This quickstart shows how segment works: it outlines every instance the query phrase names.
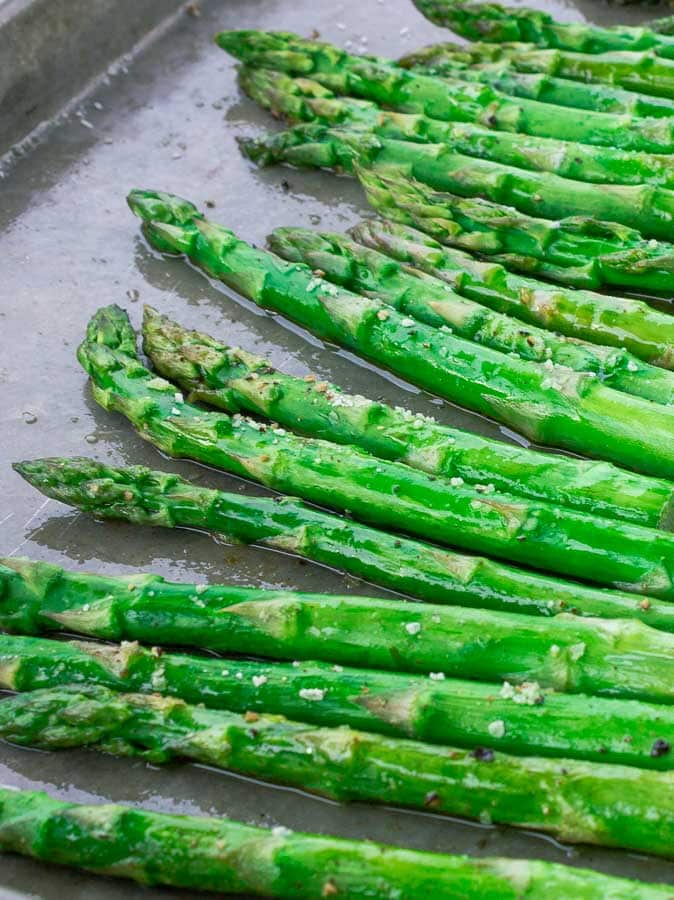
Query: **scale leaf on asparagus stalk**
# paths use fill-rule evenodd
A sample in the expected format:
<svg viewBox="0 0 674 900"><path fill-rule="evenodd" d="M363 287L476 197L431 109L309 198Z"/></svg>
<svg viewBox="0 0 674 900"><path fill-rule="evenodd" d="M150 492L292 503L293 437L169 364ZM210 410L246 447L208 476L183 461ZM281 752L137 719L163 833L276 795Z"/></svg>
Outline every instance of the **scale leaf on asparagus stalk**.
<svg viewBox="0 0 674 900"><path fill-rule="evenodd" d="M446 122L421 115L399 113L382 108L370 101L337 96L316 82L301 78L291 78L280 72L244 67L239 74L239 84L249 96L276 116L295 124L307 122L369 130L382 137L407 140L424 143L447 143L457 152L521 168L554 173L559 176L584 182L628 185L651 184L667 188L674 188L674 170L669 156L655 154L635 153L571 142L494 130L465 122Z"/></svg>
<svg viewBox="0 0 674 900"><path fill-rule="evenodd" d="M622 522L616 522L511 495L496 493L493 486L464 484L462 480L440 479L407 465L375 457L352 446L298 436L242 417L204 410L176 396L175 387L142 367L136 352L127 351L128 333L134 334L127 315L116 306L101 309L90 321L85 340L78 349L78 358L91 379L95 399L107 410L123 413L145 439L172 456L190 458L258 482L272 489L346 512L367 523L410 533L445 545L462 547L568 576L674 599L674 535Z"/></svg>
<svg viewBox="0 0 674 900"><path fill-rule="evenodd" d="M425 852L360 841L295 832L281 826L270 830L228 820L161 813L140 808L111 805L82 805L55 799L45 793L0 786L0 849L43 861L137 881L144 885L160 885L221 893L274 897L284 900L314 900L318 897L365 898L369 900L413 900L431 892L439 900L455 900L458 894L467 900L495 897L511 898L524 892L530 900L670 900L671 888L609 876L599 872L537 860L478 858Z"/></svg>
<svg viewBox="0 0 674 900"><path fill-rule="evenodd" d="M514 99L485 85L467 81L443 79L406 70L389 61L351 55L332 45L303 39L291 33L244 30L223 32L215 36L220 47L247 64L311 78L340 94L350 94L402 112L417 113L441 120L470 122L494 129L627 150L654 153L674 153L674 121L664 118L642 118L626 114L616 115L586 110L581 117L576 110L525 99Z"/></svg>
<svg viewBox="0 0 674 900"><path fill-rule="evenodd" d="M115 469L84 457L65 460L35 460L14 465L16 470L32 485L50 497L100 517L153 526L197 528L236 541L291 553L347 572L368 581L424 601L511 611L547 618L568 611L581 616L638 619L662 631L674 632L674 605L648 597L597 588L510 567L489 559L468 556L382 531L310 507L293 498L255 497L202 488L173 475L138 467ZM3 620L3 627L25 632L45 625L34 619L27 598L22 595L20 607L26 615L15 617L16 609Z"/></svg>
<svg viewBox="0 0 674 900"><path fill-rule="evenodd" d="M497 685L446 677L440 672L421 675L357 668L310 661L292 663L169 653L127 642L120 645L0 635L0 688L23 692L78 684L102 686L110 690L177 697L187 703L242 713L269 713L326 727L345 725L365 731L447 745L491 747L512 754L581 759L661 770L674 769L674 706L545 690L533 683Z"/></svg>
<svg viewBox="0 0 674 900"><path fill-rule="evenodd" d="M370 204L383 216L424 230L443 243L489 257L522 274L537 276L575 288L617 287L642 293L670 293L674 268L674 245L667 243L644 239L639 232L621 225L584 217L571 217L555 221L525 215L512 208L485 200L464 198L451 193L434 191L410 177L406 170L390 166L379 170L358 164L356 172ZM664 328L671 332L672 317L652 310L652 315L661 320ZM615 297L606 301L615 305Z"/></svg>
<svg viewBox="0 0 674 900"><path fill-rule="evenodd" d="M364 298L336 287L301 264L288 264L273 254L252 248L227 229L206 221L192 204L173 195L136 190L129 195L130 208L144 221L144 233L157 250L187 255L198 266L261 306L272 308L309 328L315 335L344 346L412 381L418 386L505 423L538 442L601 458L662 478L674 475L673 410L605 387L597 377L561 367L547 367L492 350L401 315L377 299Z"/></svg>
<svg viewBox="0 0 674 900"><path fill-rule="evenodd" d="M34 691L0 700L0 737L16 744L48 750L87 747L158 763L186 760L297 788L343 803L359 801L379 803L540 830L570 842L594 843L666 856L674 856L674 774L604 763L514 756L484 748L470 750L436 745L355 730L348 727L324 728L271 715L207 709L157 695L122 694L97 686L82 685Z"/></svg>
<svg viewBox="0 0 674 900"><path fill-rule="evenodd" d="M610 51L639 51L652 49L665 58L674 58L674 39L654 30L657 21L634 27L622 25L604 27L585 22L567 23L558 22L549 14L541 10L521 6L511 7L492 2L475 2L471 0L412 0L420 12L435 24L447 27L472 41L507 42L529 42L540 46L594 54Z"/></svg>
<svg viewBox="0 0 674 900"><path fill-rule="evenodd" d="M493 260L480 260L451 246L452 239L451 222L443 219L442 195L424 193L422 189L390 175L384 177L362 172L362 176L375 205L390 217L385 220L365 220L348 231L359 244L381 251L392 258L445 281L459 294L524 322L538 324L547 329L597 344L627 349L639 358L668 369L674 367L674 318L639 300L559 287L509 272ZM436 233L437 241L427 233ZM410 227L409 222L415 222L416 228Z"/></svg>
<svg viewBox="0 0 674 900"><path fill-rule="evenodd" d="M270 419L291 430L340 443L351 444L380 457L399 461L432 474L476 484L493 484L498 491L543 500L560 506L649 526L671 529L674 508L673 483L620 470L608 463L550 455L439 424L436 420L346 392L313 376L295 377L276 370L268 361L238 348L231 348L200 332L189 331L146 305L143 322L143 348L156 370L184 390L194 402L203 402L232 413L250 414Z"/></svg>
<svg viewBox="0 0 674 900"><path fill-rule="evenodd" d="M398 310L434 327L449 326L455 334L488 347L548 365L559 364L581 372L595 372L607 386L668 406L674 402L674 373L646 364L624 349L614 349L572 339L538 327L523 328L521 321L458 294L446 282L431 275L397 263L388 256L337 233L318 233L304 228L276 228L267 239L270 249L286 260L308 264L313 270L320 270L327 279L351 291L383 300Z"/></svg>

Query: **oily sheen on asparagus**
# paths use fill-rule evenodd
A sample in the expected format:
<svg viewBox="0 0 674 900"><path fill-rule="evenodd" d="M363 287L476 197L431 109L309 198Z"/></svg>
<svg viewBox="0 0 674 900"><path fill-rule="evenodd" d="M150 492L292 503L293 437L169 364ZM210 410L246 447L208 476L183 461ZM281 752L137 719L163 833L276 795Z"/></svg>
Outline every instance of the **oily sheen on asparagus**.
<svg viewBox="0 0 674 900"><path fill-rule="evenodd" d="M132 643L108 644L0 635L0 688L23 692L71 685L98 685L118 692L168 695L192 704L244 713L269 713L322 726L337 727L344 724L365 731L460 747L489 747L513 754L582 759L662 770L674 768L674 708L660 704L551 691L534 682L493 684L446 677L441 671L423 675L350 667L313 661L284 662L170 653Z"/></svg>
<svg viewBox="0 0 674 900"><path fill-rule="evenodd" d="M614 586L674 599L670 566L674 561L674 535L622 522L615 522L502 493L488 486L476 486L433 476L403 464L377 458L352 446L297 436L239 416L204 410L176 395L173 386L143 367L131 344L135 336L127 315L116 306L100 309L90 322L77 356L91 379L95 398L107 410L121 412L133 423L140 435L171 456L192 458L241 477L253 479L275 490L344 511L367 523L403 531L447 545L483 552L527 565Z"/></svg>
<svg viewBox="0 0 674 900"><path fill-rule="evenodd" d="M310 436L356 446L379 457L399 461L432 474L480 485L493 484L498 491L542 500L560 506L655 527L672 528L673 483L620 470L609 463L554 456L443 425L429 417L346 392L311 375L295 377L275 369L268 361L238 348L230 348L208 335L187 329L147 306L143 317L143 348L156 371L186 392L190 401L205 403L232 413L251 414L269 419L287 428Z"/></svg>
<svg viewBox="0 0 674 900"><path fill-rule="evenodd" d="M537 861L443 855L327 836L299 833L280 826L269 830L223 819L159 813L150 810L112 805L85 805L61 801L45 793L0 787L0 850L22 854L38 860L137 881L144 885L161 885L221 893L275 897L281 900L314 900L318 897L368 898L372 900L389 900L393 892L402 900L412 900L430 891L440 900L454 900L459 891L465 898L506 897L525 891L530 900L565 900L570 896L586 900L668 900L670 887L638 883L588 870Z"/></svg>
<svg viewBox="0 0 674 900"><path fill-rule="evenodd" d="M213 532L236 542L253 543L290 553L345 571L371 582L421 600L549 617L565 612L583 616L638 619L661 631L674 631L674 605L653 598L566 581L508 566L490 559L469 556L393 534L315 509L293 498L249 496L201 488L175 476L137 466L118 470L87 458L33 460L15 465L16 471L44 494L100 517L163 527L191 527ZM6 618L4 627L22 631L36 627L29 616L16 625Z"/></svg>

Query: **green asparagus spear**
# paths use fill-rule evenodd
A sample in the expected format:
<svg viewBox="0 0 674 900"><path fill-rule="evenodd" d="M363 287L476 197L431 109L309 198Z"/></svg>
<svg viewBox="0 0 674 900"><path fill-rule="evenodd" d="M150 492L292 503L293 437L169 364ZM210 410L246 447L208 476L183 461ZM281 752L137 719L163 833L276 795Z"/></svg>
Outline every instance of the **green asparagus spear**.
<svg viewBox="0 0 674 900"><path fill-rule="evenodd" d="M85 806L54 799L44 793L0 787L0 850L142 883L237 895L242 894L294 900L314 900L333 896L349 900L414 900L430 892L439 900L462 898L509 900L525 896L529 900L670 900L671 888L607 876L593 870L573 868L550 862L443 855L327 836L292 832L282 826L268 830L228 820L159 813L143 809L111 805Z"/></svg>
<svg viewBox="0 0 674 900"><path fill-rule="evenodd" d="M387 218L420 228L445 243L495 258L511 269L530 275L537 275L569 286L594 289L609 286L654 293L670 293L674 266L674 247L668 243L646 240L636 231L614 223L603 222L590 218L576 217L553 221L527 216L511 208L480 199L466 199L453 194L436 192L409 178L406 172L390 168L378 171L360 165L357 173L370 204ZM671 327L671 317L659 315L661 319Z"/></svg>
<svg viewBox="0 0 674 900"><path fill-rule="evenodd" d="M477 484L492 483L498 491L538 499L593 514L671 530L674 513L673 487L671 483L636 475L603 463L545 454L439 424L431 418L343 392L311 375L300 379L275 370L268 361L237 348L226 347L207 335L187 330L146 306L143 325L143 347L157 371L187 392L191 401L208 403L231 413L247 413L268 418L292 430L316 437L356 446L379 457L396 460L429 473Z"/></svg>
<svg viewBox="0 0 674 900"><path fill-rule="evenodd" d="M352 171L355 162L377 171L393 167L407 178L412 178L437 190L450 192L462 197L477 197L513 207L519 211L545 219L554 219L577 214L638 229L643 235L671 241L674 236L674 191L652 185L597 185L576 181L547 172L529 171L501 163L456 152L453 143L422 143L381 137L361 129L332 128L318 124L299 125L289 132L240 142L244 150L252 159L264 163L283 162L310 167L334 166L345 171ZM664 246L671 253L674 247L669 243Z"/></svg>
<svg viewBox="0 0 674 900"><path fill-rule="evenodd" d="M560 691L674 704L674 637L633 620L583 618L566 613L549 620L511 613L374 598L240 588L225 585L199 586L168 583L151 574L124 578L63 572L18 560L0 569L4 592L1 609L3 629L25 634L58 631L117 641L128 640L290 660L314 660L369 668L422 673L439 672L451 677L530 686L523 699L533 702L539 695L538 687ZM206 499L181 490L182 520L204 525L203 517L189 516L190 506ZM156 515L178 515L164 497Z"/></svg>
<svg viewBox="0 0 674 900"><path fill-rule="evenodd" d="M626 766L571 760L512 756L480 747L473 751L356 731L348 727L324 728L265 714L246 715L191 706L173 698L114 692L102 687L72 686L20 694L0 702L0 737L20 745L53 750L88 746L122 756L140 757L157 764L183 759L298 788L340 802L366 801L466 817L544 831L567 841L615 846L666 856L674 855L674 805L671 773L647 771Z"/></svg>
<svg viewBox="0 0 674 900"><path fill-rule="evenodd" d="M119 519L137 524L200 528L242 543L257 543L268 548L294 554L348 572L373 583L427 601L518 612L538 616L553 616L566 610L582 616L639 619L662 631L674 631L674 605L655 599L573 583L506 566L489 559L466 556L406 538L398 537L309 507L292 498L251 497L200 488L175 476L139 467L114 469L83 458L66 460L44 460L15 464L15 469L34 486L51 497L104 518ZM29 628L22 619L18 629L25 631Z"/></svg>
<svg viewBox="0 0 674 900"><path fill-rule="evenodd" d="M449 326L456 334L505 353L514 353L522 358L544 363L547 359L580 372L593 371L607 386L665 405L674 403L674 374L643 362L624 349L612 349L568 338L538 327L523 328L520 321L458 294L446 282L417 270L402 266L376 250L370 249L338 233L318 233L303 228L278 228L269 236L269 246L278 255L290 261L302 262L322 272L326 278L343 287L366 296L374 296L390 304L399 311L435 327Z"/></svg>
<svg viewBox="0 0 674 900"><path fill-rule="evenodd" d="M492 746L511 754L572 758L662 770L673 769L674 709L667 705L544 691L531 683L499 689L488 683L446 678L439 672L424 676L346 667L315 662L293 663L192 656L147 649L135 643L115 645L0 635L0 688L17 691L32 691L74 684L99 685L118 692L159 693L213 709L225 709L241 713L269 713L325 727L344 725L375 733L461 747Z"/></svg>
<svg viewBox="0 0 674 900"><path fill-rule="evenodd" d="M489 485L474 486L435 477L402 464L377 458L348 445L302 438L239 416L233 418L220 412L206 412L176 396L175 387L142 367L137 355L118 350L133 332L126 314L116 306L100 310L89 323L86 338L78 350L78 358L91 378L95 397L105 409L123 413L145 439L172 456L191 458L324 506L350 511L357 519L554 572L674 600L674 537L654 530L595 517L497 492Z"/></svg>
<svg viewBox="0 0 674 900"><path fill-rule="evenodd" d="M539 46L595 54L611 51L634 51L651 50L666 58L674 58L674 39L658 32L657 22L650 22L647 26L631 27L620 25L608 28L588 23L560 23L544 11L523 7L506 7L494 2L472 2L468 0L412 0L418 10L435 24L450 28L458 34L471 40L481 40L498 43L518 41L532 43Z"/></svg>
<svg viewBox="0 0 674 900"><path fill-rule="evenodd" d="M306 326L318 336L346 346L424 388L505 423L537 441L610 460L653 476L670 477L674 471L672 410L608 388L598 378L562 367L548 367L511 357L400 315L377 299L366 299L339 289L299 264L287 264L274 255L250 247L228 230L204 220L193 205L172 195L135 191L128 196L131 209L144 220L144 232L158 250L185 254L197 265L258 304L273 308Z"/></svg>
<svg viewBox="0 0 674 900"><path fill-rule="evenodd" d="M382 109L373 102L336 96L316 82L305 79L294 79L272 70L244 68L239 75L240 84L247 94L278 117L283 117L292 123L315 122L325 125L344 125L370 130L382 137L450 145L456 152L529 170L551 172L563 177L591 183L609 183L627 185L651 184L674 188L674 169L669 156L629 152L577 143L492 130L468 123L446 122L420 115L398 113Z"/></svg>
<svg viewBox="0 0 674 900"><path fill-rule="evenodd" d="M463 50L465 61L481 64L488 62L505 62L517 72L532 73L541 73L558 78L615 85L623 89L670 98L674 98L674 58L661 58L654 50L636 52L620 51L591 54L559 49L540 49L530 44L514 42L497 44L481 43L471 44ZM434 67L430 75L451 75L453 70ZM454 51L454 45L450 45L450 52Z"/></svg>
<svg viewBox="0 0 674 900"><path fill-rule="evenodd" d="M353 56L331 45L302 39L296 35L283 32L231 31L218 34L215 39L220 47L247 64L312 78L341 94L351 94L403 112L418 113L442 120L471 122L495 129L621 149L654 153L674 153L674 122L664 118L644 118L587 111L580 117L575 110L524 99L513 99L485 85L464 81L442 79L404 70L391 61Z"/></svg>
<svg viewBox="0 0 674 900"><path fill-rule="evenodd" d="M413 218L425 231L434 231L442 238L440 208L434 210L431 203L422 204L423 196L416 188L407 189L402 182L389 178L381 179L374 175L366 181L383 207L396 221L366 220L349 230L357 242L446 281L458 293L510 316L577 338L604 345L627 348L638 357L669 369L674 365L674 321L670 315L659 311L641 301L585 291L556 288L545 283L511 273L495 262L480 261L460 250L441 244L428 235L400 222ZM395 196L401 202L401 209L391 211L389 201Z"/></svg>
<svg viewBox="0 0 674 900"><path fill-rule="evenodd" d="M486 84L506 95L525 98L555 105L607 113L624 113L639 117L671 117L674 113L674 102L669 98L639 93L601 83L586 83L539 73L523 73L514 69L507 60L474 64L470 63L461 46L444 43L423 48L406 55L398 61L399 65L421 73Z"/></svg>

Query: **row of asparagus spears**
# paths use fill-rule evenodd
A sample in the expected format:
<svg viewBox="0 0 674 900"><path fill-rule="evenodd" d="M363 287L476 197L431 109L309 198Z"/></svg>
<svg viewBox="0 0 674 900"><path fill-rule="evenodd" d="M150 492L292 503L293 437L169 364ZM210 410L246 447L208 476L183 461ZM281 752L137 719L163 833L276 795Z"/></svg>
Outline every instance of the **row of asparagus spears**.
<svg viewBox="0 0 674 900"><path fill-rule="evenodd" d="M550 47L437 46L401 61L365 60L286 34L225 33L218 42L246 62L240 82L253 98L299 128L243 147L257 161L328 167L356 173L374 205L395 221L362 223L348 236L279 228L270 238L271 253L255 250L172 195L134 191L129 200L154 248L185 256L256 303L274 309L421 386L491 416L530 437L645 472L637 475L608 463L549 456L477 437L319 382L280 374L264 360L146 311L142 341L155 373L142 366L130 321L116 306L98 311L77 354L100 404L127 417L143 437L168 454L196 459L285 493L351 513L348 520L292 499L225 494L139 467L119 470L85 459L17 463L17 472L48 495L97 515L143 524L198 528L305 556L426 602L165 583L159 576L89 576L25 560L0 561L0 630L0 687L16 693L0 702L0 738L39 749L86 747L161 763L179 758L295 787L341 801L379 802L547 831L556 837L672 856L674 540L663 530L672 524L674 364L670 318L642 302L552 287L499 266L579 287L610 285L652 292L669 290L674 190L666 153L674 149L674 65L668 37L649 29L574 30L523 9L506 40ZM40 794L0 789L0 849L149 882L189 888L290 897L415 897L428 888L443 896L666 897L670 890L542 863L448 857L120 807L76 807ZM418 1L425 14L501 42L512 24L501 8L479 4ZM457 547L596 583L578 585L449 548ZM55 640L38 635L56 632L122 643ZM167 653L153 642L221 654ZM464 250L493 257L481 263Z"/></svg>
<svg viewBox="0 0 674 900"><path fill-rule="evenodd" d="M445 324L439 327L438 308L426 308L422 294L411 311L427 320L412 317L379 297L365 297L335 285L304 264L283 262L276 255L250 247L228 230L205 220L193 205L170 194L135 191L128 197L132 210L143 219L145 234L156 249L183 255L254 302L288 316L322 338L341 344L433 393L502 422L535 441L602 458L657 476L670 477L674 469L674 444L672 440L672 405L659 404L608 386L595 372L577 371L548 359L540 364L505 352L502 338L492 339L499 350L459 336ZM628 357L623 357L626 373L643 378L646 370ZM447 293L451 307L453 294Z"/></svg>
<svg viewBox="0 0 674 900"><path fill-rule="evenodd" d="M643 292L669 292L672 249L670 170L668 156L674 145L667 140L656 145L647 138L655 129L672 128L674 118L633 119L634 141L627 123L602 112L578 116L576 111L535 101L521 100L523 107L483 86L413 72L387 62L351 56L330 46L280 33L228 32L218 35L219 44L247 64L240 75L244 90L278 115L305 123L286 133L242 143L245 151L258 162L278 161L351 170L363 175L396 173L400 182L413 176L434 188L445 189L443 217L450 223L448 242L488 255L494 255L514 269L581 287L615 286ZM611 184L610 190L596 190L595 183Z"/></svg>

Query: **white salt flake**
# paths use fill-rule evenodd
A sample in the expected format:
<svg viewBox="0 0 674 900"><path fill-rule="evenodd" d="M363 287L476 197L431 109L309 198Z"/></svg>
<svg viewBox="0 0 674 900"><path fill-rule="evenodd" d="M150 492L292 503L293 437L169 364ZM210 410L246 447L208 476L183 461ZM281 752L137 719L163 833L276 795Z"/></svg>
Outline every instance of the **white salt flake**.
<svg viewBox="0 0 674 900"><path fill-rule="evenodd" d="M298 692L301 699L312 701L322 701L324 698L326 693L326 689L314 688L303 688Z"/></svg>
<svg viewBox="0 0 674 900"><path fill-rule="evenodd" d="M257 688L263 686L268 680L267 676L263 675L252 675L252 680L253 686Z"/></svg>
<svg viewBox="0 0 674 900"><path fill-rule="evenodd" d="M502 738L505 734L505 725L504 721L499 719L500 720L495 720L489 723L487 729L490 735L495 738Z"/></svg>
<svg viewBox="0 0 674 900"><path fill-rule="evenodd" d="M418 622L410 622L403 625L407 633L413 636L419 634L421 630L421 624Z"/></svg>
<svg viewBox="0 0 674 900"><path fill-rule="evenodd" d="M437 681L441 681L445 680L445 674L442 672L430 672L428 677L432 680Z"/></svg>

